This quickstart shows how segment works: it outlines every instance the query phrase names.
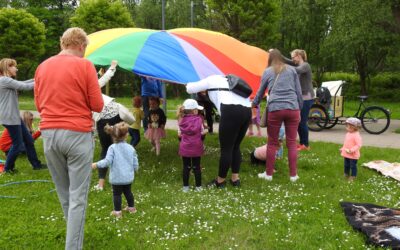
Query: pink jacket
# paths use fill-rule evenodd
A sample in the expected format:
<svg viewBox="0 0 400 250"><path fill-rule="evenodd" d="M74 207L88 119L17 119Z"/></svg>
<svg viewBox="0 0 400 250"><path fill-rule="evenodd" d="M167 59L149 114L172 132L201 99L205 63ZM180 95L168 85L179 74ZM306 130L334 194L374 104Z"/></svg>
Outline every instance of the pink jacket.
<svg viewBox="0 0 400 250"><path fill-rule="evenodd" d="M185 157L198 157L202 156L204 151L203 142L201 139L202 133L201 135L202 129L202 118L198 115L185 115L179 123L179 127L181 132L181 139L179 147L179 155Z"/></svg>
<svg viewBox="0 0 400 250"><path fill-rule="evenodd" d="M360 149L362 145L362 139L359 132L357 131L352 133L348 132L347 132L345 137L344 144L340 150L343 157L351 159L359 159L360 157ZM350 150L350 152L346 152L346 149Z"/></svg>

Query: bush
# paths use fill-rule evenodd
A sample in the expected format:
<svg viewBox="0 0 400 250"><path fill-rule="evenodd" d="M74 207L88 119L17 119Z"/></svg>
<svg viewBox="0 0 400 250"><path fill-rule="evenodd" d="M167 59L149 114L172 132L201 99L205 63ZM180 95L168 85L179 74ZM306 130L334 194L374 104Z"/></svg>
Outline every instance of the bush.
<svg viewBox="0 0 400 250"><path fill-rule="evenodd" d="M398 101L400 94L400 72L384 72L371 77L370 82L367 86L368 94L373 100ZM345 80L348 83L345 88L344 92L347 98L354 99L359 95L360 91L360 83L358 74L339 72L328 72L323 75L322 80L323 81Z"/></svg>

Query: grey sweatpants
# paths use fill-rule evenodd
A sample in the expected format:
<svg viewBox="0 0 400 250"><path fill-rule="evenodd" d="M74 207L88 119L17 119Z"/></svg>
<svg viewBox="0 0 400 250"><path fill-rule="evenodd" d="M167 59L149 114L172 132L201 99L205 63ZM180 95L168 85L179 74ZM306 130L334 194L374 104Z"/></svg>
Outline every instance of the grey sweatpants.
<svg viewBox="0 0 400 250"><path fill-rule="evenodd" d="M91 173L91 165L93 158L93 152L94 144L91 132L78 132L60 129L47 129L41 131L44 144L44 151L50 173L55 184L57 192L64 214L67 224L67 229L65 249L82 249L83 244L85 216Z"/></svg>

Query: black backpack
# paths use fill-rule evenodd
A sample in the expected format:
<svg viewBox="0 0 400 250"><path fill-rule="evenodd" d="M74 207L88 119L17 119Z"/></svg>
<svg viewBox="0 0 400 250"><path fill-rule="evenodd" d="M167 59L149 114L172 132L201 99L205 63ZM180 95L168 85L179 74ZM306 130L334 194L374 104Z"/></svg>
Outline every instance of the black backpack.
<svg viewBox="0 0 400 250"><path fill-rule="evenodd" d="M325 107L329 108L329 107L331 103L331 99L332 99L329 89L325 87L321 87L317 89L316 94L317 97L319 101L319 103Z"/></svg>
<svg viewBox="0 0 400 250"><path fill-rule="evenodd" d="M227 74L226 77L228 81L229 85L229 88L212 88L207 90L210 91L232 91L232 92L245 98L247 98L251 95L252 91L252 90L248 83L244 80L237 76L233 74Z"/></svg>

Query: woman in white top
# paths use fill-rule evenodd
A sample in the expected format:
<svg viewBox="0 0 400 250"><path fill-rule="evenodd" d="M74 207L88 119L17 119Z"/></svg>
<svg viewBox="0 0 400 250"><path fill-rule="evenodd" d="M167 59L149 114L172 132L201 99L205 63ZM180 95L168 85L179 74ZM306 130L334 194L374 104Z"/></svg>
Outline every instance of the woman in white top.
<svg viewBox="0 0 400 250"><path fill-rule="evenodd" d="M241 161L242 159L240 149L240 145L247 131L251 118L251 104L249 98L245 98L228 90L229 88L229 84L227 78L222 75L213 75L197 82L191 82L186 85L186 89L189 94L192 94L207 90L210 99L213 103L221 116L219 126L220 156L218 177L209 184L220 188L225 187L226 181L225 182L229 168L232 168L232 175L230 181L233 186L238 187L240 186L239 174Z"/></svg>

